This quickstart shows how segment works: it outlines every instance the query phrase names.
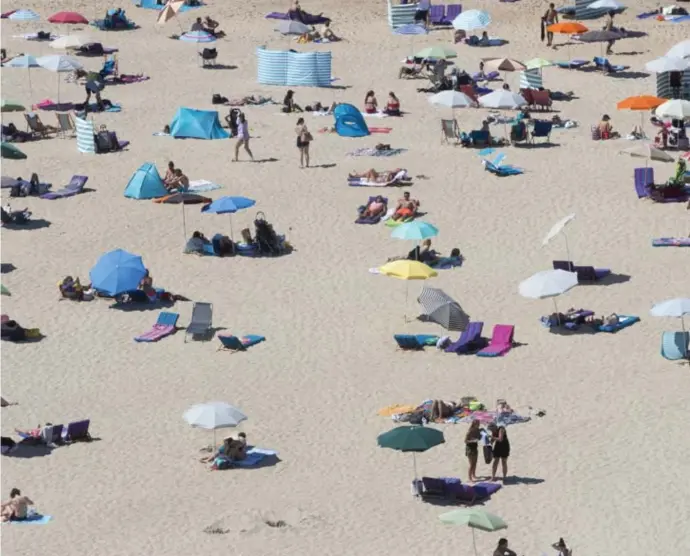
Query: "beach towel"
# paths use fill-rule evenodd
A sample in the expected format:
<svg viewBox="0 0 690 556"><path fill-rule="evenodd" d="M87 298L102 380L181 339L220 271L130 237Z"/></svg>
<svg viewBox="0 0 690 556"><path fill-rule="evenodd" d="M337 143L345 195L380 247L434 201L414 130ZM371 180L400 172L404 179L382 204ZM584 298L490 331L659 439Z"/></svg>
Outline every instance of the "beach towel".
<svg viewBox="0 0 690 556"><path fill-rule="evenodd" d="M389 134L392 129L393 128L383 127L370 127L368 128L370 132L370 133Z"/></svg>
<svg viewBox="0 0 690 556"><path fill-rule="evenodd" d="M614 333L628 327L640 321L640 318L636 316L618 315L619 321L616 325L600 325L597 330L603 332Z"/></svg>
<svg viewBox="0 0 690 556"><path fill-rule="evenodd" d="M222 188L222 186L214 183L207 180L193 180L189 182L189 187L185 191L194 193L211 191Z"/></svg>
<svg viewBox="0 0 690 556"><path fill-rule="evenodd" d="M144 74L129 75L127 74L121 74L113 80L107 80L105 85L118 83L123 84L128 84L137 83L149 80L151 78Z"/></svg>
<svg viewBox="0 0 690 556"><path fill-rule="evenodd" d="M385 150L381 150L373 148L361 148L355 150L348 153L348 156L364 156L381 157L385 157L397 155L402 153L408 150L403 148L398 148Z"/></svg>
<svg viewBox="0 0 690 556"><path fill-rule="evenodd" d="M46 524L52 520L52 516L39 514L32 514L27 516L27 518L23 520L3 522L3 524L8 524L31 525L41 525Z"/></svg>
<svg viewBox="0 0 690 556"><path fill-rule="evenodd" d="M382 408L376 413L380 416L387 417L391 417L394 415L404 413L411 413L416 410L416 406L412 405L394 404Z"/></svg>
<svg viewBox="0 0 690 556"><path fill-rule="evenodd" d="M257 465L267 458L277 458L277 452L272 450L263 449L256 447L251 447L247 452L246 459L234 461L224 457L219 457L215 459L213 466L214 469L219 470L234 468L249 468Z"/></svg>
<svg viewBox="0 0 690 556"><path fill-rule="evenodd" d="M17 38L34 41L52 41L57 39L61 37L61 35L51 33L48 38L39 38L39 33L26 33L28 34L16 35L12 38Z"/></svg>
<svg viewBox="0 0 690 556"><path fill-rule="evenodd" d="M654 17L659 15L658 11L654 11L641 13L636 16L637 19L645 19Z"/></svg>
<svg viewBox="0 0 690 556"><path fill-rule="evenodd" d="M222 347L218 349L227 349L234 352L239 351L245 351L250 347L251 347L266 340L265 336L249 334L240 337L233 335L218 335L218 337L221 342Z"/></svg>
<svg viewBox="0 0 690 556"><path fill-rule="evenodd" d="M656 238L652 240L652 245L655 247L673 246L674 247L690 247L690 237L679 237L675 238L669 237L671 238Z"/></svg>

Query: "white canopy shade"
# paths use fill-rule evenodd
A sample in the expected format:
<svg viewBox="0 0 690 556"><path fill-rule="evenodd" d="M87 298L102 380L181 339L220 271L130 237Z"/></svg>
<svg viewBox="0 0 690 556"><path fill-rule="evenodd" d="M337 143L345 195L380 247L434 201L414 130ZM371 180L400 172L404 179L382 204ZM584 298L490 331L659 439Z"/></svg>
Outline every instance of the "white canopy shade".
<svg viewBox="0 0 690 556"><path fill-rule="evenodd" d="M238 409L233 406L223 402L209 402L207 403L194 405L184 413L184 418L191 426L204 429L211 430L236 427L239 423L247 419L247 416Z"/></svg>
<svg viewBox="0 0 690 556"><path fill-rule="evenodd" d="M506 90L500 89L479 98L479 104L485 108L502 109L517 109L527 104L526 100L520 95Z"/></svg>
<svg viewBox="0 0 690 556"><path fill-rule="evenodd" d="M488 13L480 10L472 9L461 12L452 22L452 25L455 29L469 31L486 27L491 23L491 18Z"/></svg>
<svg viewBox="0 0 690 556"><path fill-rule="evenodd" d="M597 0L586 7L592 9L599 9L618 10L627 7L616 0Z"/></svg>
<svg viewBox="0 0 690 556"><path fill-rule="evenodd" d="M576 217L575 213L571 213L556 223L550 230L544 239L541 245L546 245L554 238L563 231L568 224Z"/></svg>

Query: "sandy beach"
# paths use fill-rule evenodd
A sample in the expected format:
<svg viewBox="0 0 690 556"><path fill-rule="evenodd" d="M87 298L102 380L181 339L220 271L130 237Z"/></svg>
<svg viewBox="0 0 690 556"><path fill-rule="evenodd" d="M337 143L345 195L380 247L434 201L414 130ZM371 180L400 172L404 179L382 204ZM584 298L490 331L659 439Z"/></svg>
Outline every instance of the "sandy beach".
<svg viewBox="0 0 690 556"><path fill-rule="evenodd" d="M1 199L51 224L37 229L2 229L2 282L13 294L2 298L2 313L46 335L40 343L2 343L2 396L20 405L2 408L2 433L88 418L96 441L57 448L44 457L2 457L2 500L17 486L53 519L45 526L2 525L2 549L9 555L186 555L225 551L247 555L472 554L472 531L441 524L437 515L450 509L420 502L411 496L412 456L377 447L376 436L395 425L376 412L384 406L474 395L490 407L503 397L521 414L543 409L545 415L511 427L510 481L482 507L507 521L507 531L477 534L478 553L489 555L502 535L520 555L552 554L551 544L564 536L577 555L669 554L690 546L685 476L690 472L684 428L690 368L659 356L661 332L680 329L680 322L648 315L654 302L688 295L689 249L652 249L651 238L689 235L687 203L656 204L636 197L632 173L645 162L619 153L633 143L625 139L592 141L589 128L606 113L624 137L640 121L639 112L616 111L616 101L635 94L655 94L655 76L643 73L645 64L688 36L688 25L635 19L635 13L658 6L645 0L618 16L618 24L649 36L618 42L611 60L631 67L632 79L550 67L543 70L544 87L575 94L575 100L553 103L559 116L577 121L577 128L553 130L550 148L505 148L506 162L526 169L523 175L501 179L485 171L476 150L442 144L439 122L449 111L429 105L424 80L398 80L399 61L414 50L438 44L457 49L455 63L472 74L483 57L589 59L600 54L599 43L549 49L539 39L539 18L549 3L533 0L506 3L484 0L462 5L491 13L490 34L510 40L506 46L484 49L452 44L451 29L412 39L391 34L384 1L303 2L304 10L329 15L342 43L300 45L276 32L264 13L288 8L288 4L254 0L240 7L215 3L177 17L186 31L197 16L211 15L228 35L215 43L220 62L236 69L200 69L196 46L167 38L180 30L177 20L158 26L155 11L122 5L139 30L107 33L83 26L68 30L118 48L120 72L150 75L149 81L106 88L102 96L122 105L122 112L93 115L96 126L103 124L131 143L125 152L97 155L78 153L75 139L54 138L20 144L28 160L2 160L2 175L27 178L34 172L58 189L75 174L89 175L89 192L64 200ZM411 281L405 306L405 282L367 272L413 247L391 237L387 226L355 226L356 208L377 191L347 186L348 172L398 167L420 176L409 190L439 231L433 246L444 253L459 247L465 263L426 282L454 297L488 335L495 324L514 324L517 347L501 358L459 357L433 349L418 353L396 351L395 333L448 334L436 324L404 321L403 315L416 315L422 282ZM311 169L300 169L295 140L296 115L280 114L280 106L245 107L254 157L276 161L231 163L235 140L180 140L156 136L182 106L211 110L214 92L230 98L260 93L281 102L287 88L257 85L256 48L260 46L332 52L335 89L295 88L300 104L348 102L362 109L366 91L375 90L380 104L394 90L406 114L402 118L368 119L370 125L392 127L390 134L351 139L316 131L334 118L304 116L314 138ZM131 174L145 162L155 163L162 174L170 159L192 179L209 180L224 186L207 196L242 195L257 200L256 206L232 216L236 236L261 211L296 251L277 258L201 257L185 254L181 208L122 196ZM68 274L85 280L100 255L117 247L141 255L157 285L195 301L212 302L216 332L265 335L267 341L240 355L217 351L219 340L183 342L183 330L157 343L139 344L131 339L153 325L159 310L116 310L103 300L80 303L60 299L57 283ZM539 317L552 311L551 300L527 300L518 294L518 283L567 255L562 237L542 247L542 239L556 220L576 212L567 230L570 252L576 263L606 267L624 278L608 285L578 286L559 298L559 306L640 316L641 322L617 334L558 336L540 326ZM252 444L279 452L277 465L211 472L197 460L213 434L187 426L181 415L192 404L218 400L234 404L250 417L240 426ZM2 9L32 8L43 17L38 23L2 21L2 46L11 54L54 55L50 46L11 37L40 29L67 32L44 19L58 10L75 10L91 20L117 4L79 1L69 5L11 0ZM463 424L446 425L446 443L416 457L421 475L467 477ZM56 96L56 73L32 69L32 98L24 70L2 68L2 97L27 104ZM194 205L186 207L187 232L229 233L226 215L205 215ZM348 157L347 152L381 142L408 150L392 158ZM454 112L463 130L478 128L488 111L470 108ZM82 103L84 90L61 76L60 99ZM674 165L652 162L658 182L671 176ZM179 301L173 309L187 326L193 304ZM2 117L25 129L22 112ZM99 70L102 58L82 58L87 68ZM53 113L39 112L44 123L55 125ZM506 77L513 90L518 88L518 73ZM395 201L401 190L380 190ZM265 521L285 521L286 527L272 528ZM583 22L597 30L604 21Z"/></svg>

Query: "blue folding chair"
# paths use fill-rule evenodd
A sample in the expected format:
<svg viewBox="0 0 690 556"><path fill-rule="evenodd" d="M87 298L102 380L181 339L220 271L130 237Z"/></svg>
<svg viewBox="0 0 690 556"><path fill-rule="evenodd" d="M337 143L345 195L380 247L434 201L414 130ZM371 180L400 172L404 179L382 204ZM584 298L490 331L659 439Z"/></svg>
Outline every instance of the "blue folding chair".
<svg viewBox="0 0 690 556"><path fill-rule="evenodd" d="M531 142L534 143L535 138L545 138L546 140L543 144L550 144L550 134L553 127L553 123L549 121L541 120L534 120L534 127L531 133Z"/></svg>

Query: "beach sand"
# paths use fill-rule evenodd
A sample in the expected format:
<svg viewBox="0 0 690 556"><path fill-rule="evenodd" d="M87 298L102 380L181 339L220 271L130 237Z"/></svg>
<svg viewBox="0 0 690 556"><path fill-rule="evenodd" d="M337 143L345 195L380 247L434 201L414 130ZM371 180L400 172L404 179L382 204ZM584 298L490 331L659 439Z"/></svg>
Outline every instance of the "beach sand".
<svg viewBox="0 0 690 556"><path fill-rule="evenodd" d="M639 114L616 111L616 102L633 94L655 94L655 77L619 78L552 68L543 70L546 88L576 92L576 100L554 103L560 117L577 120L579 128L552 132L553 148L506 148L507 162L526 169L523 176L500 179L483 170L476 151L441 144L439 119L448 115L415 90L427 82L396 79L400 60L412 50L411 38L391 35L384 2L310 2L303 7L333 17L333 30L347 40L338 44L300 46L272 31L277 23L262 16L287 4L263 1L208 7L180 16L186 30L198 16L212 15L229 36L216 44L220 63L238 66L231 70L201 70L194 46L166 38L180 29L176 21L157 27L156 12L123 6L142 29L117 33L70 30L119 48L120 72L150 74L148 82L107 88L103 96L123 105L123 112L93 117L132 143L124 153L94 156L77 153L75 140L53 139L21 145L29 160L3 162L2 174L27 177L33 171L57 188L76 174L88 175L90 192L67 200L11 199L13 209L24 205L51 226L33 230L2 230L2 262L17 267L1 279L14 295L2 298L2 312L47 336L40 344L2 344L2 394L19 405L2 409L2 432L89 417L95 442L58 448L46 457L2 459L2 496L18 486L54 521L43 527L2 526L2 550L14 555L201 554L229 550L237 554L471 554L471 530L441 525L436 516L447 510L411 498L412 456L376 447L376 436L394 425L375 412L385 405L474 395L490 406L504 397L521 413L543 408L547 415L508 429L512 446L509 474L518 477L483 506L508 521L508 531L476 534L480 554L489 554L503 535L519 554L540 554L563 536L579 555L671 553L689 545L685 416L690 381L688 369L659 356L661 331L679 329L679 322L648 316L653 302L688 294L688 251L651 248L651 238L689 234L685 204L661 205L636 199L632 170L645 162L619 154L629 141L592 142L589 128L606 112L623 135L639 122ZM411 191L440 233L433 245L444 253L458 246L466 259L461 268L441 272L428 285L446 290L489 333L495 323L515 324L518 347L502 358L457 357L432 350L412 354L395 351L393 333L444 333L437 325L404 322L403 314L414 315L421 282L411 282L405 307L405 283L366 272L413 247L390 237L387 227L354 226L355 209L374 191L347 187L346 173L403 166L417 179ZM280 114L279 106L246 107L255 157L277 162L230 163L235 141L199 141L154 137L182 106L209 109L213 92L232 98L258 92L281 101L285 88L257 86L255 48L261 46L333 51L333 74L346 89L295 89L298 103L348 101L361 108L366 90L375 89L380 103L394 90L407 115L372 123L393 128L392 133L353 140L316 132L333 118L306 117L313 134L312 164L328 166L301 171L294 142L295 117ZM184 254L181 208L123 198L123 191L132 173L144 162L155 162L162 173L171 159L192 179L207 179L224 185L209 196L244 195L258 200L256 207L233 216L235 235L261 212L297 249L290 256L270 259L200 258ZM117 247L142 255L157 285L195 300L212 302L216 330L266 335L267 341L240 355L216 351L219 341L183 343L183 331L156 344L137 344L131 338L151 328L158 311L119 311L104 302L60 302L56 283L68 274L85 279L100 254ZM631 279L608 286L576 287L559 300L560 305L641 316L642 322L616 335L562 337L547 333L537 319L552 310L551 300L526 300L517 294L518 282L566 255L562 237L542 248L541 241L555 221L572 212L578 215L566 230L574 262L608 268ZM258 469L210 472L196 460L213 435L187 426L181 415L192 403L227 400L250 416L241 428L253 444L279 451L279 464ZM483 1L463 6L489 10L494 21L488 31L511 42L502 48L480 49L457 45L457 63L473 73L482 57L567 59L567 47L554 52L539 41L539 17L547 3L525 0L512 4ZM647 0L618 19L623 27L650 32L645 39L620 41L612 59L637 71L685 37L688 27L633 18L656 4ZM467 477L463 440L467 426L442 424L447 443L416 458L422 475ZM18 33L57 26L2 21L2 45L12 53L53 54L49 46L10 38ZM28 77L22 70L2 69L2 98L29 101ZM196 205L186 211L187 230L228 233L228 217L202 215ZM346 157L346 152L382 142L409 150L391 159ZM56 97L56 75L38 69L31 73L34 101ZM60 7L100 18L106 6L90 0ZM478 128L486 110L456 111L463 130ZM451 42L450 30L414 39L414 48ZM82 102L84 88L61 82L61 99ZM49 17L49 8L34 0L3 3L3 10L28 6ZM599 44L570 47L572 57L591 58L601 52ZM177 303L182 325L189 323L192 303ZM671 175L672 165L653 164L659 182ZM23 126L22 114L3 114L3 121ZM92 70L101 67L99 58L83 60ZM271 528L266 520L283 520L287 527ZM54 115L41 111L43 123L54 124ZM223 536L203 532L207 527L223 530ZM400 190L381 191L397 200Z"/></svg>

